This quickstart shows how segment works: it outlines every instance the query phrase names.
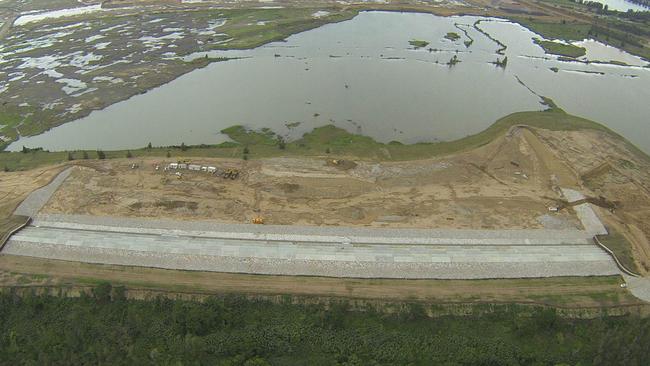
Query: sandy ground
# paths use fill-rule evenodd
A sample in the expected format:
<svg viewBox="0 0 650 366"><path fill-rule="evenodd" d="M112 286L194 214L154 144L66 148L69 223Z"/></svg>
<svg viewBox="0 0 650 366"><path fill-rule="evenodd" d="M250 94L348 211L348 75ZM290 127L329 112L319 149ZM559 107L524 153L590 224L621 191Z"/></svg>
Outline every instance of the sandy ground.
<svg viewBox="0 0 650 366"><path fill-rule="evenodd" d="M549 213L548 208L553 202L549 197L559 197L553 190L556 179L552 180L545 162L539 158L530 142L539 143L529 131L521 130L515 136L502 138L476 151L442 159L393 163L358 161L356 167L347 170L327 165L325 159L299 158L277 158L254 161L200 159L192 163L242 169L241 177L235 180L225 179L201 172L184 171L182 179L177 179L173 172L155 171L154 165L165 166L171 160L122 160L97 163L95 168L76 168L42 212L53 213L150 217L163 217L179 219L211 219L225 222L246 223L259 215L268 224L328 225L394 227L489 229L508 228L581 228L572 211L566 210L559 213ZM574 179L567 172L563 185L572 185ZM133 163L139 164L139 168L131 169Z"/></svg>

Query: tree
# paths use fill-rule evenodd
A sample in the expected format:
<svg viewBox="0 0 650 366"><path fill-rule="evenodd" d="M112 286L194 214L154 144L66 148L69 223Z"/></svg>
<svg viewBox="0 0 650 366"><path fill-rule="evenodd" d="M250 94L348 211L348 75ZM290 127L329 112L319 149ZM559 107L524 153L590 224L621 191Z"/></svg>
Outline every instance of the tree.
<svg viewBox="0 0 650 366"><path fill-rule="evenodd" d="M101 150L97 150L97 155L98 159L105 159L105 153Z"/></svg>
<svg viewBox="0 0 650 366"><path fill-rule="evenodd" d="M150 141L147 146L147 149L151 149L152 148L152 144Z"/></svg>
<svg viewBox="0 0 650 366"><path fill-rule="evenodd" d="M248 160L248 155L244 154L243 156L243 160Z"/></svg>
<svg viewBox="0 0 650 366"><path fill-rule="evenodd" d="M329 147L327 148L326 148L325 152L326 154L330 154L331 151Z"/></svg>
<svg viewBox="0 0 650 366"><path fill-rule="evenodd" d="M96 287L92 289L92 293L94 298L100 303L106 303L111 301L111 298L112 286L110 283L106 282L102 282Z"/></svg>
<svg viewBox="0 0 650 366"><path fill-rule="evenodd" d="M22 153L27 153L29 152L29 148L28 148L23 145L22 149Z"/></svg>
<svg viewBox="0 0 650 366"><path fill-rule="evenodd" d="M246 145L246 147L244 147L243 152L243 154L249 154L249 149Z"/></svg>
<svg viewBox="0 0 650 366"><path fill-rule="evenodd" d="M10 170L7 165L4 165L4 172L9 172Z"/></svg>
<svg viewBox="0 0 650 366"><path fill-rule="evenodd" d="M182 151L186 151L187 149L186 144L185 146L184 142L182 142L180 147Z"/></svg>
<svg viewBox="0 0 650 366"><path fill-rule="evenodd" d="M89 157L87 151L83 151L83 159L88 159Z"/></svg>
<svg viewBox="0 0 650 366"><path fill-rule="evenodd" d="M286 143L282 137L278 137L278 146L280 150L285 150L286 148Z"/></svg>
<svg viewBox="0 0 650 366"><path fill-rule="evenodd" d="M67 156L67 160L70 161L74 160L74 157L72 153L70 152L68 152Z"/></svg>
<svg viewBox="0 0 650 366"><path fill-rule="evenodd" d="M131 152L129 151L131 150L127 150L126 157L127 158L132 158L133 156Z"/></svg>
<svg viewBox="0 0 650 366"><path fill-rule="evenodd" d="M171 156L171 155L170 151L167 151L166 156L168 158L172 157Z"/></svg>

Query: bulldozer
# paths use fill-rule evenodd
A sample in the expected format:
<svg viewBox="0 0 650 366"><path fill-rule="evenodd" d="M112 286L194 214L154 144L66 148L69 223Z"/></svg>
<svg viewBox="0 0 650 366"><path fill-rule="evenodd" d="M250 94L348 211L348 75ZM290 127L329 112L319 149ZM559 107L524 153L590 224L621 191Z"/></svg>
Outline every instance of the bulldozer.
<svg viewBox="0 0 650 366"><path fill-rule="evenodd" d="M252 219L252 223L255 224L264 224L264 219L262 217L258 216Z"/></svg>
<svg viewBox="0 0 650 366"><path fill-rule="evenodd" d="M223 174L223 178L228 178L233 180L237 178L239 175L239 170L237 169L231 168L233 169L226 169Z"/></svg>

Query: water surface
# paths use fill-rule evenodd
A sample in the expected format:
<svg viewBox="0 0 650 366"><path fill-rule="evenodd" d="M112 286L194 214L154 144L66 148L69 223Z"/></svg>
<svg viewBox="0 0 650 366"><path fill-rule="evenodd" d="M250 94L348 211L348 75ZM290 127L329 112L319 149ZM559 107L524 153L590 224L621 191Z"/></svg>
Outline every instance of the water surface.
<svg viewBox="0 0 650 366"><path fill-rule="evenodd" d="M639 66L621 66L558 61L556 57L546 55L531 39L539 36L516 24L497 19L470 17L439 17L428 14L366 12L349 21L329 25L289 37L286 42L273 43L253 50L214 52L210 56L242 57L238 60L216 63L185 75L163 86L37 136L21 139L10 146L10 150L39 146L52 150L138 148L150 142L156 146L180 144L218 143L228 139L218 131L235 123L254 128L268 127L288 138L297 138L314 127L331 124L387 142L395 140L407 143L456 139L479 132L501 117L516 111L544 109L537 94L553 98L557 104L569 112L604 123L649 152L650 141L642 137L650 114L650 70ZM602 61L616 60L638 65L647 65L644 61L613 48L603 48L601 44L587 41L588 57ZM505 56L497 54L498 45L472 26L480 18L479 27L507 45L508 64L505 70L490 63ZM412 38L431 42L426 48L416 49L408 43ZM452 30L463 37L455 42L445 39L444 35ZM446 63L455 55L461 62L450 68ZM468 48L464 43L470 36L473 42Z"/></svg>

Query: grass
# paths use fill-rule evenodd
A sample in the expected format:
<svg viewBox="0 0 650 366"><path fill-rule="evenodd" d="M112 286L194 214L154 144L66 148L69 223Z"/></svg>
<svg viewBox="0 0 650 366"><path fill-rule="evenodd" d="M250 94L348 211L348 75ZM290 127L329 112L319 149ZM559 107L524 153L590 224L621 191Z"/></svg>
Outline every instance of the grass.
<svg viewBox="0 0 650 366"><path fill-rule="evenodd" d="M3 270L36 278L40 275L47 275L61 283L72 285L96 284L102 281L109 281L131 288L148 289L154 291L175 291L201 294L220 293L230 293L268 295L272 296L280 294L373 300L392 301L412 300L429 303L482 303L505 302L527 304L531 303L570 308L627 305L639 303L627 290L620 287L621 280L619 276L534 278L526 279L462 280L425 280L367 279L258 275L158 269L153 268L81 263L8 255L0 257L0 266Z"/></svg>
<svg viewBox="0 0 650 366"><path fill-rule="evenodd" d="M548 39L560 39L568 41L573 41L582 40L588 37L592 25L580 23L575 23L547 22L536 19L524 18L513 18L513 20L534 32Z"/></svg>
<svg viewBox="0 0 650 366"><path fill-rule="evenodd" d="M592 129L606 132L623 141L639 155L648 158L644 153L619 135L599 123L565 113L548 100L549 109L545 111L517 112L500 119L482 132L454 141L430 143L404 144L397 142L381 143L367 136L354 134L332 125L322 126L311 131L298 140L286 143L285 149L280 149L277 136L271 130L250 131L241 126L233 126L223 130L233 141L215 145L188 146L183 149L179 146L134 149L130 150L133 158L146 157L166 157L168 153L171 158L212 157L242 157L244 148L249 148L249 159L279 156L323 156L328 151L333 154L371 160L405 160L429 158L446 155L479 147L502 135L512 126L520 124L552 130L571 130ZM0 167L6 167L10 170L23 170L45 165L67 162L68 152L33 151L28 153L16 152L0 152ZM127 150L105 151L106 159L126 157ZM80 150L73 153L73 159L80 159L84 155ZM94 159L98 156L95 151L88 151L89 158Z"/></svg>
<svg viewBox="0 0 650 366"><path fill-rule="evenodd" d="M576 58L584 56L586 53L586 49L583 47L551 41L542 40L535 38L534 42L544 49L545 53L552 54L568 57Z"/></svg>
<svg viewBox="0 0 650 366"><path fill-rule="evenodd" d="M445 38L452 41L455 41L461 38L459 34L454 32L449 32L443 37Z"/></svg>
<svg viewBox="0 0 650 366"><path fill-rule="evenodd" d="M423 48L430 44L429 43L429 42L423 40L419 40L413 39L414 40L410 40L409 43L410 45L415 47L416 48Z"/></svg>
<svg viewBox="0 0 650 366"><path fill-rule="evenodd" d="M17 228L24 225L29 221L29 217L25 216L16 215L12 215L4 218L0 218L0 249L3 247L5 242L8 238L10 233Z"/></svg>
<svg viewBox="0 0 650 366"><path fill-rule="evenodd" d="M599 241L613 252L621 264L629 270L636 273L639 273L638 267L634 259L630 242L625 237L615 230L608 226L609 235L604 235L598 236Z"/></svg>

